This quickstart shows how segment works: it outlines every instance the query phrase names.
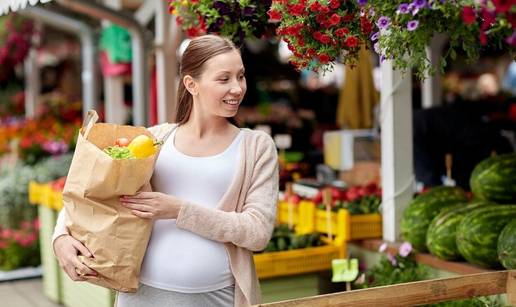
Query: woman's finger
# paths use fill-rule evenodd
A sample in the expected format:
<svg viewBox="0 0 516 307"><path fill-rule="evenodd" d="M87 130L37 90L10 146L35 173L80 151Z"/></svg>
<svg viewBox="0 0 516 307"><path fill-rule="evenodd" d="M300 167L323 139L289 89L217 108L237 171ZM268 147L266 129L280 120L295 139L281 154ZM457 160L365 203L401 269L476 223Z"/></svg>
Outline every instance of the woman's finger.
<svg viewBox="0 0 516 307"><path fill-rule="evenodd" d="M76 281L85 281L86 279L78 274L77 273L75 270L76 269L72 266L65 270L67 274L70 278L71 280Z"/></svg>
<svg viewBox="0 0 516 307"><path fill-rule="evenodd" d="M141 218L150 219L152 219L154 215L153 213L140 211L136 210L132 210L131 212L132 214Z"/></svg>
<svg viewBox="0 0 516 307"><path fill-rule="evenodd" d="M152 211L153 208L152 207L147 205L134 203L122 202L122 205L127 208L140 211L148 212Z"/></svg>
<svg viewBox="0 0 516 307"><path fill-rule="evenodd" d="M155 192L139 192L134 195L127 196L123 196L122 199L150 199L155 198Z"/></svg>
<svg viewBox="0 0 516 307"><path fill-rule="evenodd" d="M73 239L72 244L81 254L87 257L93 257L92 253L80 242L76 240L74 240Z"/></svg>
<svg viewBox="0 0 516 307"><path fill-rule="evenodd" d="M75 272L82 276L82 275L86 275L97 276L97 272L93 270L87 266L83 263L76 257L73 261L73 264L75 268Z"/></svg>

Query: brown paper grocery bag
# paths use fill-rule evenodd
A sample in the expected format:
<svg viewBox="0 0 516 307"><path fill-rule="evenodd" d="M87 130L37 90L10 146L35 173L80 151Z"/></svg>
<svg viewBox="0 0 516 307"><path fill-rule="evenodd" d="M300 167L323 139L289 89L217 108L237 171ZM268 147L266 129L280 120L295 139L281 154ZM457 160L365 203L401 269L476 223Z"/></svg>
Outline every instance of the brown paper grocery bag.
<svg viewBox="0 0 516 307"><path fill-rule="evenodd" d="M143 127L138 127L101 123L97 123L98 117L96 111L90 111L79 134L75 151L63 192L63 200L66 211L67 226L72 236L84 244L92 253L94 258L79 257L87 266L98 272L98 277L87 279L91 283L124 292L137 292L140 269L152 228L152 221L131 215L130 210L120 205L119 200L120 195L133 195L145 184L149 182L152 175L157 154L146 159L136 159L114 160L101 150L106 147L114 145L115 140L120 137L131 139L142 134L153 137L149 131Z"/></svg>

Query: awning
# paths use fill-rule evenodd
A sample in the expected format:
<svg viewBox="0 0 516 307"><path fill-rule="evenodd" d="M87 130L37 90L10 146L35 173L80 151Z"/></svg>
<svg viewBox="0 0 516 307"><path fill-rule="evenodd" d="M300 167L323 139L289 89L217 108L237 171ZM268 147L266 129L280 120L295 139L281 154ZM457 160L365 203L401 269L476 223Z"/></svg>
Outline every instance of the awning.
<svg viewBox="0 0 516 307"><path fill-rule="evenodd" d="M1 0L0 3L0 16L8 14L10 11L14 12L18 10L25 9L29 4L29 6L33 6L39 3L46 3L51 1L53 0Z"/></svg>

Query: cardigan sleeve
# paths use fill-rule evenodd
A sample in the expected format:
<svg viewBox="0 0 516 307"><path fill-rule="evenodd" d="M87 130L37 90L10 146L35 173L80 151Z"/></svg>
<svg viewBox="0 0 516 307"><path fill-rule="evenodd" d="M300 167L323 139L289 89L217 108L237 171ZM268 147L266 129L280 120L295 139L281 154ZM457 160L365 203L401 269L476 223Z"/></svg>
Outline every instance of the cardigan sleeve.
<svg viewBox="0 0 516 307"><path fill-rule="evenodd" d="M177 227L197 234L211 240L225 243L229 242L252 251L259 251L264 249L272 236L275 221L279 179L277 154L274 142L268 135L260 133L254 155L256 160L252 172L244 172L252 178L242 178L242 180L252 180L245 198L242 212L227 212L211 208L202 207L185 201L176 221ZM247 155L246 159L253 158Z"/></svg>

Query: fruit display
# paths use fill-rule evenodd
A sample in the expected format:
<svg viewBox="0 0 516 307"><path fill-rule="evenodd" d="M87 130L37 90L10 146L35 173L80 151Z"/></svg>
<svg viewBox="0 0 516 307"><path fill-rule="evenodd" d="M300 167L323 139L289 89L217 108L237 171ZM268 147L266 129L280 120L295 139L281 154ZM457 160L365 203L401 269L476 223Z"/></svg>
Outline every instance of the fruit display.
<svg viewBox="0 0 516 307"><path fill-rule="evenodd" d="M498 238L497 250L500 262L506 269L511 270L516 269L516 218L512 218L514 219L506 225L503 229Z"/></svg>
<svg viewBox="0 0 516 307"><path fill-rule="evenodd" d="M129 142L127 138L122 137L115 140L115 145L113 146L106 147L103 151L107 154L114 159L140 159L147 158L157 153L158 149L162 142L154 142L149 136L143 135L139 135Z"/></svg>
<svg viewBox="0 0 516 307"><path fill-rule="evenodd" d="M495 268L500 266L497 248L498 238L504 227L510 222L516 218L516 205L495 205L493 206L487 206L483 208L479 208L467 214L460 223L457 229L457 235L456 240L458 249L460 253L468 262L487 267L491 267Z"/></svg>
<svg viewBox="0 0 516 307"><path fill-rule="evenodd" d="M403 213L400 226L401 233L403 238L411 243L414 248L419 251L426 251L426 234L429 226L434 217L438 215L442 210L458 203L463 203L467 202L467 195L461 188L455 187L440 186L431 189L413 199Z"/></svg>
<svg viewBox="0 0 516 307"><path fill-rule="evenodd" d="M267 245L263 252L273 252L282 251L305 248L310 247L314 247L322 245L322 242L320 238L320 234L316 232L308 234L302 235L298 235L291 229L286 224L281 224L275 228L271 239Z"/></svg>
<svg viewBox="0 0 516 307"><path fill-rule="evenodd" d="M331 188L332 200L332 211L336 212L340 209L347 209L351 215L365 214L378 213L381 202L382 189L374 183L363 186L355 186L345 189L341 189L334 187ZM325 206L322 202L324 198L322 196L323 192L321 189L313 199L313 202L318 205L318 209L325 210Z"/></svg>
<svg viewBox="0 0 516 307"><path fill-rule="evenodd" d="M493 204L483 201L477 201L469 204L460 203L445 209L436 216L429 225L426 238L426 244L429 251L434 255L445 260L453 260L460 259L461 257L456 244L456 238L457 228L465 215L477 208Z"/></svg>
<svg viewBox="0 0 516 307"><path fill-rule="evenodd" d="M507 154L491 157L479 163L474 169L470 178L470 186L475 196L482 199L504 204L516 204L516 154Z"/></svg>

